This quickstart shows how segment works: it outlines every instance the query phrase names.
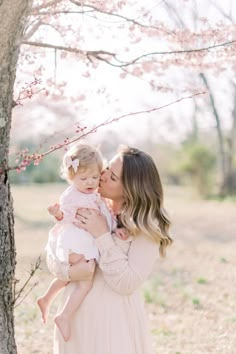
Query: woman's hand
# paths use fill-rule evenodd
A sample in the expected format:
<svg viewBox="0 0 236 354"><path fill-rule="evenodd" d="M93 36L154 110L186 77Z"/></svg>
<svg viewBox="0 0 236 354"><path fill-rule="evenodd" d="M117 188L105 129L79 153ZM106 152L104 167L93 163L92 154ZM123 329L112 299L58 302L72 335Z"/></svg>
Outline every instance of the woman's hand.
<svg viewBox="0 0 236 354"><path fill-rule="evenodd" d="M108 232L109 230L107 223L106 218L103 214L100 214L97 210L91 209L78 209L76 215L76 219L79 221L74 223L77 226L87 231L93 236L96 238Z"/></svg>
<svg viewBox="0 0 236 354"><path fill-rule="evenodd" d="M95 260L91 260L87 262L85 261L81 261L70 266L68 274L71 281L81 281L92 280L93 278L94 273L95 269Z"/></svg>

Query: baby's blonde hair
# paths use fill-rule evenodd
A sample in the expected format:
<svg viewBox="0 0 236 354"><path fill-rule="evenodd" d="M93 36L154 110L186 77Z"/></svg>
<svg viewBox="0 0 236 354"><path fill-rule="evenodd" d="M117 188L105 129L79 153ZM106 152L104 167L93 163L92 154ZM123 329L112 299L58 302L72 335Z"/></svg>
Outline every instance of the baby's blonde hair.
<svg viewBox="0 0 236 354"><path fill-rule="evenodd" d="M60 169L60 176L68 181L74 180L73 179L75 175L78 170L82 168L86 170L88 168L93 165L97 165L98 167L99 172L101 172L103 168L103 161L102 156L99 150L96 148L86 144L82 144L80 143L71 147L66 153L63 158L63 160ZM66 161L69 156L73 162L76 158L77 159L79 160L79 164L78 168L76 172L74 170L72 166L68 167Z"/></svg>

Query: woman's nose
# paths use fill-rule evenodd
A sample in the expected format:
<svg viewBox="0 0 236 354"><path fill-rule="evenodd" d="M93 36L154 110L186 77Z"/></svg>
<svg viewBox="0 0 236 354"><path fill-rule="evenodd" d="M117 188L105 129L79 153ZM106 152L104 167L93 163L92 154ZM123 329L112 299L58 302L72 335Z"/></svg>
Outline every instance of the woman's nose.
<svg viewBox="0 0 236 354"><path fill-rule="evenodd" d="M105 182L107 178L106 174L107 176L107 170L103 170L105 171L102 171L101 175L100 180L104 182L104 180Z"/></svg>

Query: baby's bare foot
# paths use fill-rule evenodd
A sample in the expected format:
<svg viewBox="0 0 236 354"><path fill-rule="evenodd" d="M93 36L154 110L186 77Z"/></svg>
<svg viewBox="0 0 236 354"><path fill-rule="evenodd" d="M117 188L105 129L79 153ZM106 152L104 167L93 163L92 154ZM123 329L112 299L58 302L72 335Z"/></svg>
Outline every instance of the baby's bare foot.
<svg viewBox="0 0 236 354"><path fill-rule="evenodd" d="M55 317L54 321L58 328L64 339L64 341L68 341L70 337L70 327L68 318L64 317L66 316L59 315Z"/></svg>
<svg viewBox="0 0 236 354"><path fill-rule="evenodd" d="M48 302L43 298L45 297L41 297L37 299L37 303L39 307L42 314L42 318L44 323L46 323L48 314L48 306L49 308Z"/></svg>

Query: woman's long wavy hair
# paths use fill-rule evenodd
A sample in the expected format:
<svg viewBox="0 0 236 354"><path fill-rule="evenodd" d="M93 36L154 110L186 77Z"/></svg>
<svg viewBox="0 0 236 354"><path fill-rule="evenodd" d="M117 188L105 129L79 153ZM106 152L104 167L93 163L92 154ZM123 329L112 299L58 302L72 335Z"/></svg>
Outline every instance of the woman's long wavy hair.
<svg viewBox="0 0 236 354"><path fill-rule="evenodd" d="M142 232L160 244L159 251L161 256L164 257L166 252L166 247L170 245L173 241L169 235L170 220L163 206L163 190L159 174L156 166L151 156L144 152L135 148L125 147L120 148L120 154L122 158L123 164L121 179L123 186L125 203L124 201L124 207L120 215L121 222L132 234L136 235L140 232Z"/></svg>

